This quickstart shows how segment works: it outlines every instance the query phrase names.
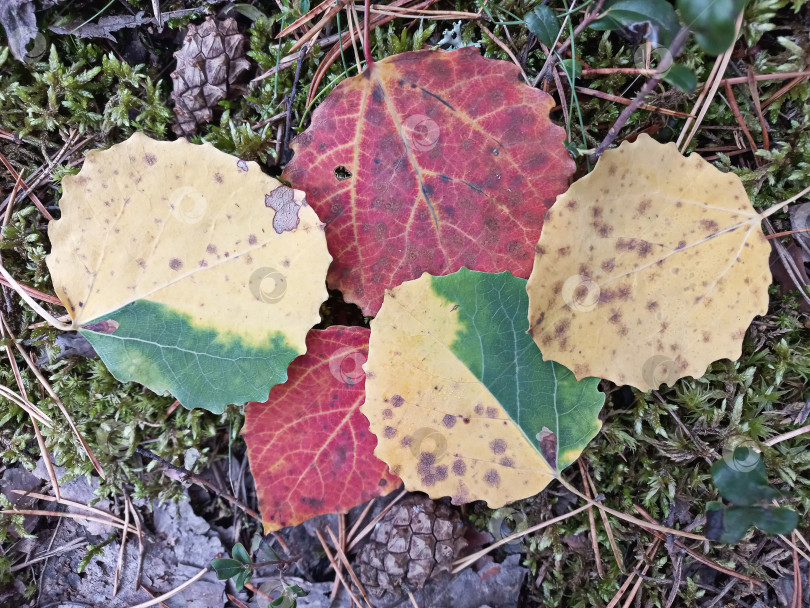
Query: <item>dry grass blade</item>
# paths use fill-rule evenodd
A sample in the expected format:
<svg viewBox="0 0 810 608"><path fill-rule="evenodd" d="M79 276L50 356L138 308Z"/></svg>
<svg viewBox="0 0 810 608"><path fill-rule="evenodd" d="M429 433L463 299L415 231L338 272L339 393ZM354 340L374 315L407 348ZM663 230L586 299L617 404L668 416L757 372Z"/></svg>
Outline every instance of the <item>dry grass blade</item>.
<svg viewBox="0 0 810 608"><path fill-rule="evenodd" d="M42 494L34 492L29 492L13 489L12 493L33 498L47 502L56 502L59 504L87 511L93 513L102 517L110 519L120 524L124 524L125 520L103 510L71 500ZM136 530L130 526L128 526L130 532Z"/></svg>
<svg viewBox="0 0 810 608"><path fill-rule="evenodd" d="M598 574L600 578L604 578L604 572L602 564L593 509L589 507L588 513L591 541L595 559ZM588 498L593 498L586 476L587 474L585 467L581 459L578 459L578 463L585 492Z"/></svg>
<svg viewBox="0 0 810 608"><path fill-rule="evenodd" d="M8 571L12 573L22 570L35 563L42 561L59 554L77 549L85 545L87 539L81 538L77 538L55 549L49 549L30 559L24 562L11 567Z"/></svg>
<svg viewBox="0 0 810 608"><path fill-rule="evenodd" d="M770 150L770 143L767 125L763 113L761 103L759 97L759 93L753 67L749 65L747 73L748 82L747 82L762 133L763 143L762 147L766 150Z"/></svg>
<svg viewBox="0 0 810 608"><path fill-rule="evenodd" d="M615 560L620 571L624 572L624 565L622 557L615 540L611 524L607 515L604 511L600 510L599 512L607 533L608 538ZM598 492L595 484L586 469L586 478L594 496L598 496Z"/></svg>
<svg viewBox="0 0 810 608"><path fill-rule="evenodd" d="M355 585L360 592L367 605L371 607L368 597L364 588L343 551L340 547L339 542L335 535L328 526L326 529L334 546L336 547L336 556L345 567Z"/></svg>
<svg viewBox="0 0 810 608"><path fill-rule="evenodd" d="M137 590L141 585L141 574L145 550L143 542L143 532L141 527L140 518L128 496L126 488L123 488L125 498L128 508L135 523L137 534L139 554L139 558L134 583L134 588Z"/></svg>
<svg viewBox="0 0 810 608"><path fill-rule="evenodd" d="M318 35L339 11L343 8L347 1L348 0L343 0L337 2L327 10L323 17L307 32L296 41L288 51L288 53L294 53Z"/></svg>
<svg viewBox="0 0 810 608"><path fill-rule="evenodd" d="M352 538L347 549L349 552L372 531L376 525L395 504L407 494L407 490L403 489L398 496L393 499L360 533L358 533L356 537Z"/></svg>
<svg viewBox="0 0 810 608"><path fill-rule="evenodd" d="M127 504L129 500L125 500L125 504L124 509L125 513L124 524L124 528L122 531L122 535L114 579L113 598L117 595L120 576L122 568L124 555L128 532L130 515L130 511Z"/></svg>
<svg viewBox="0 0 810 608"><path fill-rule="evenodd" d="M53 425L53 420L32 403L6 386L0 385L0 396L2 396L21 408L33 418L51 429Z"/></svg>
<svg viewBox="0 0 810 608"><path fill-rule="evenodd" d="M60 321L54 317L38 304L16 280L12 277L0 262L0 274L4 280L4 284L13 289L33 310L54 327L63 331L69 331L74 329L71 325Z"/></svg>
<svg viewBox="0 0 810 608"><path fill-rule="evenodd" d="M484 549L465 557L455 561L452 573L453 575L470 566L479 559L502 545L507 544L526 535L565 520L579 513L588 509L589 505L584 505L565 514L556 517L506 537Z"/></svg>
<svg viewBox="0 0 810 608"><path fill-rule="evenodd" d="M478 23L479 28L509 56L512 61L520 70L524 80L524 82L529 83L530 81L522 66L515 56L506 44L505 44L498 38L487 28L482 23Z"/></svg>
<svg viewBox="0 0 810 608"><path fill-rule="evenodd" d="M284 37L296 30L313 19L318 15L331 7L334 7L335 3L328 0L326 0L315 7L311 8L310 10L287 26L276 35L276 40Z"/></svg>
<svg viewBox="0 0 810 608"><path fill-rule="evenodd" d="M61 497L59 485L54 468L52 463L36 418L32 416L31 419L41 456L44 462L55 494L57 499ZM16 359L10 345L6 344L5 347L11 368L21 396L28 401L28 397ZM7 335L13 340L17 340L13 333L6 333L6 325L0 321L0 334L4 339Z"/></svg>
<svg viewBox="0 0 810 608"><path fill-rule="evenodd" d="M745 122L738 105L731 86L730 84L726 83L725 88L726 96L728 104L738 124L748 140L751 151L756 152L758 148L756 143ZM759 167L761 163L761 159L755 155L754 160Z"/></svg>
<svg viewBox="0 0 810 608"><path fill-rule="evenodd" d="M124 530L124 526L113 520L92 516L79 514L54 511L29 509L9 509L7 510L1 510L0 514L7 515L28 515L45 516L62 517L70 519L89 521L102 524ZM130 532L135 532L136 530L130 526Z"/></svg>
<svg viewBox="0 0 810 608"><path fill-rule="evenodd" d="M756 585L761 586L762 582L756 578L745 575L725 567L704 556L687 546L675 538L674 542L676 546L684 550L694 559L715 570L723 573L727 575ZM634 508L646 519L652 523L657 523L651 515L640 506L634 504ZM662 534L658 532L653 532L657 539L662 541L666 541L666 537Z"/></svg>
<svg viewBox="0 0 810 608"><path fill-rule="evenodd" d="M316 535L328 559L338 578L347 590L353 602L359 606L362 606L360 600L358 599L345 579L338 569L338 563L328 546L320 530L315 529Z"/></svg>
<svg viewBox="0 0 810 608"><path fill-rule="evenodd" d="M32 201L45 218L50 221L54 219L39 199L33 194L28 186L22 179L20 174L18 174L9 161L6 156L0 153L0 160L15 180L20 180Z"/></svg>
<svg viewBox="0 0 810 608"><path fill-rule="evenodd" d="M768 440L762 443L767 446L772 446L784 441L791 439L806 433L810 432L810 424L804 426L789 432L779 435Z"/></svg>
<svg viewBox="0 0 810 608"><path fill-rule="evenodd" d="M194 576L179 586L164 594L146 602L129 607L132 608L148 608L148 607L163 603L163 601L172 597L204 576L209 570L208 568L204 568Z"/></svg>
<svg viewBox="0 0 810 608"><path fill-rule="evenodd" d="M59 306L63 306L62 302L55 296L45 293L27 285L21 283L17 283L24 292L33 298ZM12 284L8 282L5 278L0 277L0 284L10 288L13 288Z"/></svg>
<svg viewBox="0 0 810 608"><path fill-rule="evenodd" d="M582 493L574 486L567 481L560 475L556 479L567 489L591 505L629 523L632 523L648 530L654 530L668 534L704 541L709 540L704 536L681 530L670 528L653 523L649 523L611 508L592 500Z"/></svg>
<svg viewBox="0 0 810 608"><path fill-rule="evenodd" d="M731 58L736 41L738 35L741 27L743 15L741 13L737 21L734 39L730 47L723 55L719 56L712 72L707 83L712 82L708 95L704 96L706 90L702 91L693 109L693 113L697 110L698 106L703 102L700 111L688 136L684 140L684 136L689 126L691 119L687 121L681 134L676 143L681 151L685 152L689 145L692 139L696 134L718 89L723 75Z"/></svg>
<svg viewBox="0 0 810 608"><path fill-rule="evenodd" d="M623 97L584 87L576 86L574 88L578 93L603 99L625 105L630 105L632 100ZM678 111L651 105L646 103L641 103L638 107L641 109L661 114L683 118L693 118L694 115Z"/></svg>
<svg viewBox="0 0 810 608"><path fill-rule="evenodd" d="M44 377L38 367L22 346L15 341L15 346L25 361L28 366L51 397L56 403L62 413L65 417L72 431L79 441L97 473L103 479L107 478L103 469L84 438L78 430L64 405L54 391L50 384ZM11 333L10 328L6 322L5 318L0 317L0 320L8 333Z"/></svg>
<svg viewBox="0 0 810 608"><path fill-rule="evenodd" d="M630 585L638 574L639 568L647 561L652 560L658 550L660 542L657 538L653 543L649 550L643 557L639 559L634 569L608 604L606 608L615 608L618 604ZM642 579L639 576L629 597L630 602L635 595ZM642 577L648 571L649 565L645 565L644 569L641 572ZM628 606L627 602L623 605Z"/></svg>

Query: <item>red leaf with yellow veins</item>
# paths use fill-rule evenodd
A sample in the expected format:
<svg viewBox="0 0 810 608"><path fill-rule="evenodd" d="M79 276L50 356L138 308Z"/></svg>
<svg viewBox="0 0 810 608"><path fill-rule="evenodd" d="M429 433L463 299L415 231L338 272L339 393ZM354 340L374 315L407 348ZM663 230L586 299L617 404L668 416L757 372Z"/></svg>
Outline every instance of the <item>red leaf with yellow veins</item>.
<svg viewBox="0 0 810 608"><path fill-rule="evenodd" d="M285 169L282 177L307 194L307 200L326 224L327 243L334 258L327 280L330 286L342 291L346 300L357 303L370 316L379 310L385 290L427 272L437 276L452 273L463 266L479 271L507 271L524 278L529 277L545 211L566 188L575 166L563 145L564 130L550 122L549 111L554 102L550 96L519 81L519 69L511 63L483 58L474 47L450 51L417 51L396 55L372 64L362 75L342 81L313 114L311 127L292 141L295 156Z"/></svg>
<svg viewBox="0 0 810 608"><path fill-rule="evenodd" d="M401 481L388 473L387 465L373 455L377 440L369 429L368 421L359 409L365 398L365 374L362 367L367 358L370 329L359 327L332 326L326 330L311 330L307 337L307 353L295 359L288 369L288 382L272 388L268 401L247 403L243 430L266 533L299 523L321 514L347 511L355 505L391 492Z"/></svg>

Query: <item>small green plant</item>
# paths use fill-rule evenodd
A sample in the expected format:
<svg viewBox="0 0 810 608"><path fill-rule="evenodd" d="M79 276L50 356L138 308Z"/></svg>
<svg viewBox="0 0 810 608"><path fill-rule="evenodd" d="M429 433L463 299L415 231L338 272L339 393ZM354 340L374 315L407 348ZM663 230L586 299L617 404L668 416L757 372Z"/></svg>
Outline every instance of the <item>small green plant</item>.
<svg viewBox="0 0 810 608"><path fill-rule="evenodd" d="M225 580L233 578L237 591L241 590L250 579L256 566L252 561L250 555L242 544L238 543L232 549L231 558L212 559L211 565L216 572L219 580Z"/></svg>
<svg viewBox="0 0 810 608"><path fill-rule="evenodd" d="M279 559L276 553L264 543L258 543L261 549L261 554L271 559L259 562L254 562L244 545L238 543L233 547L230 558L213 559L210 564L217 574L218 580L225 580L233 578L237 591L241 590L250 580L255 570L260 567L273 565L282 566L290 563L296 559ZM275 581L271 586L273 590L280 589L279 595L266 605L276 608L295 608L297 604L297 598L308 595L299 585L286 583L282 577L280 581Z"/></svg>
<svg viewBox="0 0 810 608"><path fill-rule="evenodd" d="M769 534L788 534L794 530L799 522L797 512L787 508L773 506L772 501L782 496L781 492L769 485L763 460L758 452L746 446L735 447L733 453L713 463L711 470L714 482L721 496L729 505L719 501L710 501L707 505L707 514L706 535L709 539L727 543L735 543L741 541L752 525Z"/></svg>

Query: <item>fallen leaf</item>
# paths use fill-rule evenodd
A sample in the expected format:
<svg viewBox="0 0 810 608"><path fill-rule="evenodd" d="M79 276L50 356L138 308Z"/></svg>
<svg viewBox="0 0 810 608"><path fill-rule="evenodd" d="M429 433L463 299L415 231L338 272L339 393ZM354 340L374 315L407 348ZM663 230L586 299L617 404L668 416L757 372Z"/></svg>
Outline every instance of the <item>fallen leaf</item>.
<svg viewBox="0 0 810 608"><path fill-rule="evenodd" d="M73 319L73 327L85 335L117 380L139 382L156 392L170 391L185 407L203 407L219 414L229 404L265 398L271 386L286 379L286 368L294 358L305 351L305 334L319 319L319 306L327 295L323 280L330 260L321 224L301 192L293 191L262 172L256 163L246 163L209 145L195 146L186 141L156 142L140 133L106 151L89 152L80 174L63 178L62 218L48 225L53 252L46 258L57 294ZM277 213L266 203L281 191L294 198L297 216L287 211L279 224Z"/></svg>
<svg viewBox="0 0 810 608"><path fill-rule="evenodd" d="M38 31L34 3L30 0L3 0L0 4L0 22L5 30L9 48L13 56L20 61L29 62L39 60L44 53L45 39L38 40ZM34 45L30 51L26 47L34 40Z"/></svg>
<svg viewBox="0 0 810 608"><path fill-rule="evenodd" d="M575 167L563 144L564 130L552 124L547 116L554 103L550 96L519 81L519 69L511 63L483 58L474 47L450 51L419 51L399 54L372 64L362 75L342 81L313 114L312 126L293 140L294 157L281 177L308 194L308 200L327 225L327 240L334 259L327 282L371 316L380 308L385 290L427 272L436 275L448 274L464 266L480 271L509 271L524 278L530 274L534 245L541 231L544 211L566 187Z"/></svg>
<svg viewBox="0 0 810 608"><path fill-rule="evenodd" d="M597 390L598 378L576 381L572 373L557 363L545 362L526 330L527 282L508 273L495 274L476 272L464 268L449 276L435 277L426 274L389 291L377 317L372 321L365 404L361 407L379 441L374 454L389 464L392 473L401 476L407 489L424 491L432 497L451 495L455 505L482 499L492 508L538 493L562 470L573 462L602 426L597 416L606 397Z"/></svg>
<svg viewBox="0 0 810 608"><path fill-rule="evenodd" d="M364 400L365 374L361 368L367 357L369 330L365 328L333 326L325 330L311 330L307 338L307 352L293 361L288 370L290 380L273 388L266 403L247 403L243 433L256 485L265 533L295 525L321 514L339 512L344 513L357 504L388 493L400 484L399 479L388 473L386 465L373 455L375 439L358 407Z"/></svg>
<svg viewBox="0 0 810 608"><path fill-rule="evenodd" d="M528 283L530 330L545 359L556 361L572 369L577 378L596 376L646 391L688 376L701 377L710 363L721 358L739 358L743 337L754 315L766 313L771 277L768 264L770 248L760 226L761 216L754 210L738 177L715 168L696 154L684 158L673 143L662 145L643 133L636 141L606 152L591 173L573 184L546 215L545 226L536 249L535 265Z"/></svg>

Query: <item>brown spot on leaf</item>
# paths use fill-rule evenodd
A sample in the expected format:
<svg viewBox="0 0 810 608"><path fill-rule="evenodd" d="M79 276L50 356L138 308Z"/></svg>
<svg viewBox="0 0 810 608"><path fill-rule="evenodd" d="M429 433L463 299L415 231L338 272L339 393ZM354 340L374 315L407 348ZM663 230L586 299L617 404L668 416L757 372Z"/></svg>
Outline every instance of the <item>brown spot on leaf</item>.
<svg viewBox="0 0 810 608"><path fill-rule="evenodd" d="M485 483L491 486L498 486L500 482L500 477L497 471L493 469L491 469L485 473L484 478Z"/></svg>
<svg viewBox="0 0 810 608"><path fill-rule="evenodd" d="M443 418L442 422L447 429L451 428L455 425L457 421L457 417L449 414L446 414Z"/></svg>
<svg viewBox="0 0 810 608"><path fill-rule="evenodd" d="M169 267L173 270L177 271L181 269L183 265L181 261L177 258L172 258L169 263Z"/></svg>
<svg viewBox="0 0 810 608"><path fill-rule="evenodd" d="M495 439L490 442L489 446L494 454L501 454L505 452L506 448L506 442L502 439Z"/></svg>

